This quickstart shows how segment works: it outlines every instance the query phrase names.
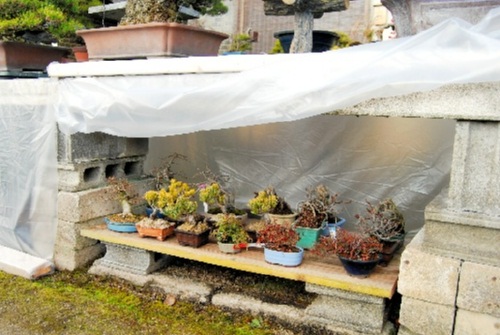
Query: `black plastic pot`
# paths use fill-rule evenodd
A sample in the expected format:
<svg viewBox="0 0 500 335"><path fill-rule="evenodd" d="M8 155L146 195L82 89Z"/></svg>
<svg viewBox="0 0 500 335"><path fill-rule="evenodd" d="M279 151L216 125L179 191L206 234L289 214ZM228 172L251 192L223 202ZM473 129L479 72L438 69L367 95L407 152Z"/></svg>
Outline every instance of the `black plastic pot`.
<svg viewBox="0 0 500 335"><path fill-rule="evenodd" d="M339 40L339 35L331 31L313 30L313 43L312 52L322 52L330 50L333 45ZM274 33L274 37L280 40L280 43L285 53L289 53L291 43L293 39L294 33L293 29L286 31L282 31Z"/></svg>

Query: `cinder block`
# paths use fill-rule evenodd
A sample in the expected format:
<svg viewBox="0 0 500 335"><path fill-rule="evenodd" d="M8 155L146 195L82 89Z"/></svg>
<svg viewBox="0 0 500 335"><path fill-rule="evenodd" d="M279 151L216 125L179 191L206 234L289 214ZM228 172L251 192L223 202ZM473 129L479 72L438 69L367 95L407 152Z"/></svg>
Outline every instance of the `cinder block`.
<svg viewBox="0 0 500 335"><path fill-rule="evenodd" d="M334 326L352 330L367 334L381 334L385 321L385 304L374 303L369 303L358 300L353 300L330 296L320 295L306 309L306 313L308 317L317 319L321 323L334 325Z"/></svg>
<svg viewBox="0 0 500 335"><path fill-rule="evenodd" d="M120 212L121 208L120 203L116 200L109 187L103 187L77 192L70 192L60 191L58 194L58 219L71 222L85 222L97 218L101 218L107 215ZM152 179L135 180L131 181L135 189L141 197L148 190L152 188Z"/></svg>
<svg viewBox="0 0 500 335"><path fill-rule="evenodd" d="M455 326L454 335L500 335L500 318L493 316L459 309L457 312Z"/></svg>
<svg viewBox="0 0 500 335"><path fill-rule="evenodd" d="M60 190L71 192L75 192L92 188L106 186L108 177L115 177L119 178L126 177L130 179L138 179L143 175L144 167L144 163L146 156L135 156L126 158L114 159L104 159L75 163L59 164L58 169L59 182L58 186Z"/></svg>
<svg viewBox="0 0 500 335"><path fill-rule="evenodd" d="M459 309L464 309L469 311L487 314L499 318L500 316L500 268L488 265L465 262L462 266L457 301L457 305ZM500 333L500 328L497 329Z"/></svg>
<svg viewBox="0 0 500 335"><path fill-rule="evenodd" d="M426 252L422 248L422 241L425 234L427 234L427 226L424 227L406 247L401 256L399 280L398 281L398 290L403 296L444 305L454 306L458 284L461 261L457 259L444 257Z"/></svg>
<svg viewBox="0 0 500 335"><path fill-rule="evenodd" d="M453 306L449 306L432 303L403 296L401 306L399 323L402 325L412 333L420 335L449 335L453 334L453 328L455 312L455 308Z"/></svg>
<svg viewBox="0 0 500 335"><path fill-rule="evenodd" d="M126 271L136 274L143 274L145 275L162 268L170 262L172 256L162 254L154 252L110 243L106 243L106 252L104 257L96 261L95 265L105 266L119 270Z"/></svg>
<svg viewBox="0 0 500 335"><path fill-rule="evenodd" d="M147 155L149 146L149 139L145 138L131 138L119 137L99 132L89 134L79 133L68 135L58 131L58 159L60 162L73 163L95 160Z"/></svg>
<svg viewBox="0 0 500 335"><path fill-rule="evenodd" d="M78 250L76 250L68 246L61 246L55 245L54 260L55 265L58 270L66 270L73 271L79 268L82 268L89 265L95 260L103 255L105 251L104 245L100 243Z"/></svg>

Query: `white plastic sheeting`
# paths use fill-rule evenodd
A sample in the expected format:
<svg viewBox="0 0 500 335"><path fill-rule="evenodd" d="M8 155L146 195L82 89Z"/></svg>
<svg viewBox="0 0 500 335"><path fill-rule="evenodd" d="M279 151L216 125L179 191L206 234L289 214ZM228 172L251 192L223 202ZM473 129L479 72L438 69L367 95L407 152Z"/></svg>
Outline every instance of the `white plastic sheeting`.
<svg viewBox="0 0 500 335"><path fill-rule="evenodd" d="M45 259L52 259L57 225L57 198L58 180L57 176L56 125L55 116L49 106L54 104L55 86L48 80L13 80L0 82L0 241L0 245Z"/></svg>
<svg viewBox="0 0 500 335"><path fill-rule="evenodd" d="M235 187L246 184L238 194L240 202L244 203L252 191L271 183L294 202L309 184L326 181L333 190L357 198L360 204L366 197L372 200L389 195L408 208L421 212L423 207L446 182L451 154L451 127L448 123L429 132L431 125L417 122L409 125L406 120L393 120L402 124L397 133L418 136L418 129L425 131L419 142L397 137L390 140L378 132L384 129L394 132L391 124L380 124L380 119L361 118L359 124L354 117L345 122L343 118L320 116L295 123L269 125L269 123L304 119L378 97L392 96L433 89L447 84L500 81L500 9L496 9L478 25L472 26L460 20L451 20L413 37L319 54L268 56L280 59L279 63L233 74L223 80L205 81L191 85L171 85L169 76L142 76L69 78L58 80L55 93L50 91L53 86L44 81L45 93L25 86L31 81L1 82L0 99L0 137L2 141L0 167L0 244L48 259L52 258L56 227L57 180L55 130L57 121L62 131L67 133L99 131L126 137L154 137L256 125L264 126L205 132L167 138L171 141L183 141L180 153L198 153L197 157L209 157L219 170L230 173L235 180ZM253 143L261 148L237 146L237 143ZM176 148L172 146L161 150L164 156ZM205 156L195 148L208 148ZM226 144L234 144L231 148L225 150ZM328 132L330 124L335 131Z"/></svg>
<svg viewBox="0 0 500 335"><path fill-rule="evenodd" d="M196 85L170 86L168 76L149 76L65 79L60 82L60 100L57 110L57 118L62 131L69 133L102 131L119 136L142 137L162 136L189 133L203 130L220 129L285 121L297 120L347 107L371 98L400 95L418 91L432 90L444 84L500 81L500 7L491 11L485 19L475 26L459 19L452 19L414 36L381 43L369 44L332 52L273 56L267 57L279 57L279 63L242 72L216 82L204 81ZM128 68L134 64L124 64L124 71Z"/></svg>

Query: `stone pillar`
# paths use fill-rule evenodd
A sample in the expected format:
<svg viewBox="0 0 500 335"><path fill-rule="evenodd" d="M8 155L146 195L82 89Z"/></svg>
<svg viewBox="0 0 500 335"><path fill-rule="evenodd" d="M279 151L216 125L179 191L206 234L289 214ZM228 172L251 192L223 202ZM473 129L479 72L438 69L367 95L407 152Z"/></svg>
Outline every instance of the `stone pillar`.
<svg viewBox="0 0 500 335"><path fill-rule="evenodd" d="M381 0L381 3L392 13L395 23L396 30L399 37L411 36L429 28L449 18L456 17L461 18L473 24L477 23L486 15L489 10L499 6L498 0L476 0L472 1L462 0L451 1L433 0Z"/></svg>
<svg viewBox="0 0 500 335"><path fill-rule="evenodd" d="M139 192L144 192L149 188L150 180L143 177L143 168L148 149L149 139L122 138L101 133L65 135L59 131L58 136L58 166L59 182L58 205L58 226L55 246L54 259L57 268L61 270L72 270L89 264L104 253L104 246L97 241L80 236L80 229L85 228L103 223L103 217L120 211L120 206L118 202L111 198L107 188L107 177L128 177Z"/></svg>
<svg viewBox="0 0 500 335"><path fill-rule="evenodd" d="M423 229L404 252L402 256L398 291L403 295L400 321L402 325L401 334L493 334L500 329L500 172L500 122L478 121L457 121L449 189L445 190L430 204L426 207L426 221Z"/></svg>

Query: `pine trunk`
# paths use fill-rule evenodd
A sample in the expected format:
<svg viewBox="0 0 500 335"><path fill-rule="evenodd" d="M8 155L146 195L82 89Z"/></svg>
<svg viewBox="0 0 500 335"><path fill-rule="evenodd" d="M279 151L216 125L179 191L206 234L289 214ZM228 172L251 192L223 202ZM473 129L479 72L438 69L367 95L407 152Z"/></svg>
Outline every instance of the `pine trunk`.
<svg viewBox="0 0 500 335"><path fill-rule="evenodd" d="M295 12L295 19L294 36L290 48L290 53L307 53L312 51L312 46L313 42L312 35L314 22L314 18L313 13L309 10L304 11Z"/></svg>

